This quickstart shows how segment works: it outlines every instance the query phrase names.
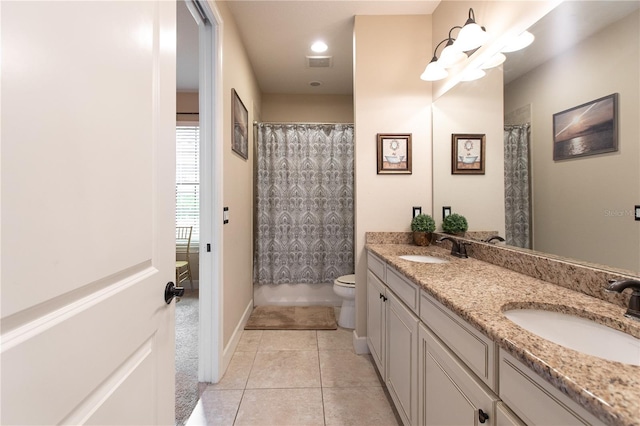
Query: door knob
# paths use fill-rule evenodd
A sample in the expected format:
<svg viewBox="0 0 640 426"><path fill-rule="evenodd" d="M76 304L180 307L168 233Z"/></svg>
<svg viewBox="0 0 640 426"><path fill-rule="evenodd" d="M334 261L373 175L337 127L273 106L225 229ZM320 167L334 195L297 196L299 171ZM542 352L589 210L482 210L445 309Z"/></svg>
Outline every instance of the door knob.
<svg viewBox="0 0 640 426"><path fill-rule="evenodd" d="M182 297L184 293L184 287L176 287L174 283L172 282L168 282L165 288L164 297L165 302L169 305L174 298L175 297Z"/></svg>

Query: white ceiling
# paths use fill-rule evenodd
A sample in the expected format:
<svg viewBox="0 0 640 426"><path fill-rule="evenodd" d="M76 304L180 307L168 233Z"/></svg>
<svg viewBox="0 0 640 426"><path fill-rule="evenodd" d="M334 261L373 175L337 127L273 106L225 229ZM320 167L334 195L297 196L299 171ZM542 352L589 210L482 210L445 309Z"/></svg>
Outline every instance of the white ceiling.
<svg viewBox="0 0 640 426"><path fill-rule="evenodd" d="M288 1L232 0L226 2L236 22L262 93L295 94L351 94L353 90L352 72L353 40L353 24L355 15L396 15L431 14L441 0L292 0ZM186 51L197 44L197 32L188 29L190 15L184 4L178 4L178 90L197 90L197 65ZM329 68L307 68L306 55L333 56L333 66ZM330 48L324 53L313 53L309 46L318 39L324 40ZM308 85L312 81L320 81L322 85L315 87Z"/></svg>
<svg viewBox="0 0 640 426"><path fill-rule="evenodd" d="M231 0L226 2L235 20L262 92L284 94L351 94L353 90L352 74L353 30L354 15L388 15L431 14L441 0L291 0L287 1L257 0ZM508 58L504 65L505 83L514 79L603 27L627 15L639 7L640 1L569 1L564 3L529 29L536 37L536 41L529 47L519 52L507 54ZM198 91L198 34L196 25L183 1L178 1L177 70L177 86L179 91ZM329 68L306 68L306 55L329 55L333 57L333 66ZM330 46L326 53L318 54L310 51L310 45L320 38ZM321 81L322 85L314 88L308 84L312 81Z"/></svg>

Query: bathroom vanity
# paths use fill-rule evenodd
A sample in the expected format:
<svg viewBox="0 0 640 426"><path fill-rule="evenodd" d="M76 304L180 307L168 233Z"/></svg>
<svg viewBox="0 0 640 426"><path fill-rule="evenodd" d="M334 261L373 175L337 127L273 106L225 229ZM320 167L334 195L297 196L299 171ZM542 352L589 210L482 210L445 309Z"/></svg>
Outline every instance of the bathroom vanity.
<svg viewBox="0 0 640 426"><path fill-rule="evenodd" d="M638 425L640 421L640 367L607 360L569 349L544 339L516 325L502 313L507 310L532 307L586 317L640 338L640 323L623 317L625 308L491 263L472 258L460 260L441 247L419 247L408 244L377 244L367 243L367 342L378 370L405 425L480 424L491 425L580 424ZM447 261L445 263L423 263L402 259L401 255L424 255Z"/></svg>

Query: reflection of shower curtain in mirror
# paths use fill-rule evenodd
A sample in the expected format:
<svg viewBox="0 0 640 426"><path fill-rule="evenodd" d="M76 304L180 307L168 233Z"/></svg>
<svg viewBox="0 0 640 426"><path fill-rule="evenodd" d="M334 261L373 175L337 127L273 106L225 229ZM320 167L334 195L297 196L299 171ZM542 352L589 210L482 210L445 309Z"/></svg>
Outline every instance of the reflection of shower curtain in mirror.
<svg viewBox="0 0 640 426"><path fill-rule="evenodd" d="M256 284L315 283L330 283L338 276L354 272L353 246L354 230L353 194L354 187L353 176L353 124L318 125L314 124L270 124L262 123L258 125L257 158L256 219L257 229L254 280Z"/></svg>
<svg viewBox="0 0 640 426"><path fill-rule="evenodd" d="M531 248L530 233L531 235L530 222L531 209L530 201L529 142L529 124L504 127L504 151L505 201L505 236L507 244L524 248Z"/></svg>

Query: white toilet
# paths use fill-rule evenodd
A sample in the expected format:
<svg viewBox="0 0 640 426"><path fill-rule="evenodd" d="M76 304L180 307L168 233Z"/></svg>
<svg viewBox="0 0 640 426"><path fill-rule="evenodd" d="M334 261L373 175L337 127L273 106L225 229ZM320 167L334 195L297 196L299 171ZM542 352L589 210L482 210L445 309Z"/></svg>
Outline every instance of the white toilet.
<svg viewBox="0 0 640 426"><path fill-rule="evenodd" d="M355 327L355 275L353 274L341 276L334 280L333 290L336 295L340 296L343 300L338 321L338 325L343 328L354 329Z"/></svg>

